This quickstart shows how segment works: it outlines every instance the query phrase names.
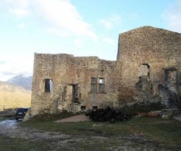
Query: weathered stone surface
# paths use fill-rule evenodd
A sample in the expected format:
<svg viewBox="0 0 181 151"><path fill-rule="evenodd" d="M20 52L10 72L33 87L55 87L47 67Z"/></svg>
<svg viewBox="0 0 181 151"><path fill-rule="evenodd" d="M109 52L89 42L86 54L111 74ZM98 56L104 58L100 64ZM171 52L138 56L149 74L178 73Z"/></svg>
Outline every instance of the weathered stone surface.
<svg viewBox="0 0 181 151"><path fill-rule="evenodd" d="M80 110L80 106L86 106L86 109L92 109L92 106L99 106L102 102L111 101L116 101L117 98L116 91L118 83L116 83L118 75L115 71L116 61L111 61L101 60L96 57L75 57L71 55L61 54L54 55L48 54L35 54L34 62L34 74L33 79L32 98L32 102L31 109L33 114L39 113L46 109L50 109L50 112L55 112L57 108L69 110L76 111ZM51 79L53 84L53 88L52 92L48 93L44 92L45 82L44 84L44 79ZM95 93L91 92L91 77L96 77L96 84L97 88ZM104 78L104 92L99 92L99 83L98 85L99 78ZM77 84L76 92L73 90ZM74 104L79 102L79 105Z"/></svg>
<svg viewBox="0 0 181 151"><path fill-rule="evenodd" d="M120 85L136 90L135 97L135 101L153 101L153 98L165 102L167 105L171 99L170 96L176 96L180 99L181 89L181 34L161 29L146 26L123 33L119 35L117 61L112 61L102 60L97 57L74 57L73 55L63 54L39 54L35 53L34 62L34 70L32 90L32 99L31 110L33 115L48 111L52 113L62 109L70 110L75 112L81 110L81 108L91 109L94 107L102 108L108 105L113 106L116 104ZM167 88L169 93L174 93L174 95L165 96L165 93L162 93L162 89L160 89L159 84ZM49 79L48 83L52 83L51 87L45 90L46 80ZM177 104L180 101L172 98ZM47 92L51 89L51 92Z"/></svg>
<svg viewBox="0 0 181 151"><path fill-rule="evenodd" d="M159 89L159 85L166 87L168 91L166 95L169 93L174 93L180 98L181 91L181 87L180 83L181 79L181 34L157 28L146 26L144 27L138 28L124 33L119 35L119 39L117 60L120 65L120 72L121 80L125 86L130 87L135 87L135 83L139 83L140 77L142 80L142 89L136 89L138 94L142 93L142 98L138 97L137 96L138 100L142 100L142 99L147 97L147 100L151 99L150 93L153 92L152 96L159 96L162 101L168 102L164 104L169 104L169 101L173 98L169 98L175 95L170 95L167 97L162 93L163 91ZM178 99L173 99L177 102ZM150 91L148 88L150 84ZM147 80L143 80L146 78L147 76ZM146 76L146 72L148 73Z"/></svg>

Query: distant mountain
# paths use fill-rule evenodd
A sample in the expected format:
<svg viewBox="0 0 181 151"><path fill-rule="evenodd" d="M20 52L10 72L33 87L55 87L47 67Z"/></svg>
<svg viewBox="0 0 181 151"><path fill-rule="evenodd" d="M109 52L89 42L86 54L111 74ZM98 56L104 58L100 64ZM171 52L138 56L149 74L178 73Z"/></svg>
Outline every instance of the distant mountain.
<svg viewBox="0 0 181 151"><path fill-rule="evenodd" d="M0 81L0 91L13 92L18 92L29 93L31 92L27 90L22 87L15 84L7 83L9 82L4 82Z"/></svg>
<svg viewBox="0 0 181 151"><path fill-rule="evenodd" d="M22 74L18 75L12 78L7 81L6 82L20 86L27 90L31 90L32 84L32 76L30 75L25 74Z"/></svg>
<svg viewBox="0 0 181 151"><path fill-rule="evenodd" d="M4 109L12 108L23 107L28 107L30 106L31 98L31 91L26 90L20 86L18 86L14 84L10 84L6 82L1 82L0 80L0 111Z"/></svg>

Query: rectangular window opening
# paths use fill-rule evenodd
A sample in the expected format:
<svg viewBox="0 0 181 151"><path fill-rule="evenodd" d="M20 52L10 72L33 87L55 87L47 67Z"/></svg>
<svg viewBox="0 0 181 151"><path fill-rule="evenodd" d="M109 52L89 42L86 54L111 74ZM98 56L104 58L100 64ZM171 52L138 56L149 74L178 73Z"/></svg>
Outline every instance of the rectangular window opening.
<svg viewBox="0 0 181 151"><path fill-rule="evenodd" d="M98 83L99 81L99 93L104 93L105 91L105 79L103 78L99 78Z"/></svg>
<svg viewBox="0 0 181 151"><path fill-rule="evenodd" d="M86 106L81 106L81 111L85 111L86 110Z"/></svg>
<svg viewBox="0 0 181 151"><path fill-rule="evenodd" d="M73 102L77 102L79 99L78 85L79 84L74 84L72 85L73 91L72 90L73 95L72 93L73 97Z"/></svg>
<svg viewBox="0 0 181 151"><path fill-rule="evenodd" d="M44 90L47 94L48 93L52 92L53 87L53 83L51 79L45 79L44 81L45 85Z"/></svg>
<svg viewBox="0 0 181 151"><path fill-rule="evenodd" d="M93 110L97 110L99 108L97 106L93 106Z"/></svg>
<svg viewBox="0 0 181 151"><path fill-rule="evenodd" d="M91 91L92 93L96 93L97 91L97 78L96 77L92 77L91 80Z"/></svg>
<svg viewBox="0 0 181 151"><path fill-rule="evenodd" d="M101 77L99 78L93 77L91 77L91 93L105 93L105 78Z"/></svg>
<svg viewBox="0 0 181 151"><path fill-rule="evenodd" d="M99 78L99 84L103 84L104 82L104 78Z"/></svg>

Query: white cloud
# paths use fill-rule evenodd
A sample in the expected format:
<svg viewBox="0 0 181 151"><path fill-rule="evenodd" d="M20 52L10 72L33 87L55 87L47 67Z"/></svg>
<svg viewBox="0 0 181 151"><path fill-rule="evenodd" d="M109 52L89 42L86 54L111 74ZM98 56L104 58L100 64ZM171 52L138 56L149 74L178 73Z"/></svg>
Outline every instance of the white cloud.
<svg viewBox="0 0 181 151"><path fill-rule="evenodd" d="M25 28L25 24L23 23L22 23L18 25L18 28L23 29Z"/></svg>
<svg viewBox="0 0 181 151"><path fill-rule="evenodd" d="M13 77L19 74L25 73L29 73L32 74L33 70L33 54L32 56L30 55L13 55L5 54L7 55L2 55L1 54L0 59L3 63L4 64L0 64L0 81L3 81L8 80L8 79Z"/></svg>
<svg viewBox="0 0 181 151"><path fill-rule="evenodd" d="M113 15L105 19L101 19L100 22L104 27L108 30L112 29L115 25L119 24L121 20L121 17L120 16L115 14L116 15Z"/></svg>
<svg viewBox="0 0 181 151"><path fill-rule="evenodd" d="M181 1L179 0L177 0L176 3L171 6L171 7L164 11L163 16L168 22L168 28L173 31L181 32L181 17L180 19L181 13Z"/></svg>
<svg viewBox="0 0 181 151"><path fill-rule="evenodd" d="M9 12L19 18L25 17L29 15L30 15L30 10L28 8L29 4L29 0L4 0L4 2L0 4L1 5L5 6L7 8Z"/></svg>
<svg viewBox="0 0 181 151"><path fill-rule="evenodd" d="M3 0L4 2L5 3L6 3L10 6L16 8L23 8L23 9L27 8L30 2L30 0Z"/></svg>
<svg viewBox="0 0 181 151"><path fill-rule="evenodd" d="M60 28L59 28L50 27L46 28L46 31L50 33L53 33L54 34L62 37L63 35L63 37L70 36L71 33L67 30L64 30Z"/></svg>
<svg viewBox="0 0 181 151"><path fill-rule="evenodd" d="M38 9L41 14L46 21L50 24L55 26L56 27L60 28L60 27L65 30L67 30L76 35L87 36L91 38L93 40L97 40L97 37L95 33L93 32L92 27L90 24L86 23L80 15L75 7L67 0L34 0L34 6L36 6L36 10Z"/></svg>
<svg viewBox="0 0 181 151"><path fill-rule="evenodd" d="M40 24L42 24L48 28L52 27L56 30L69 32L70 34L78 36L83 36L88 37L95 41L98 39L96 34L94 33L93 28L89 23L85 22L74 5L69 2L71 1L67 0L30 0L5 0L7 9L18 18L26 17L31 15L32 19Z"/></svg>
<svg viewBox="0 0 181 151"><path fill-rule="evenodd" d="M10 13L11 13L18 17L19 18L28 16L30 13L30 11L29 10L21 9L10 9Z"/></svg>
<svg viewBox="0 0 181 151"><path fill-rule="evenodd" d="M103 41L109 44L115 44L115 41L113 39L106 37L105 38L104 36Z"/></svg>

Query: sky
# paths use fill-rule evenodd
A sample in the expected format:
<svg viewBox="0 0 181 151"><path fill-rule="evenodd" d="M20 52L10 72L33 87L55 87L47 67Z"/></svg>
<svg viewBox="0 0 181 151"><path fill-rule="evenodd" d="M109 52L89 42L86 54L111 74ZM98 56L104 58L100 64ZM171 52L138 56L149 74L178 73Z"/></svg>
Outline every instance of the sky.
<svg viewBox="0 0 181 151"><path fill-rule="evenodd" d="M181 32L181 0L0 0L0 77L0 81L5 81L19 74L33 75L33 69L34 53L49 53L53 54L64 53L71 54L75 56L97 56L102 59L111 60L116 60L118 45L118 38L119 34L142 26L151 26L165 29L177 32Z"/></svg>

